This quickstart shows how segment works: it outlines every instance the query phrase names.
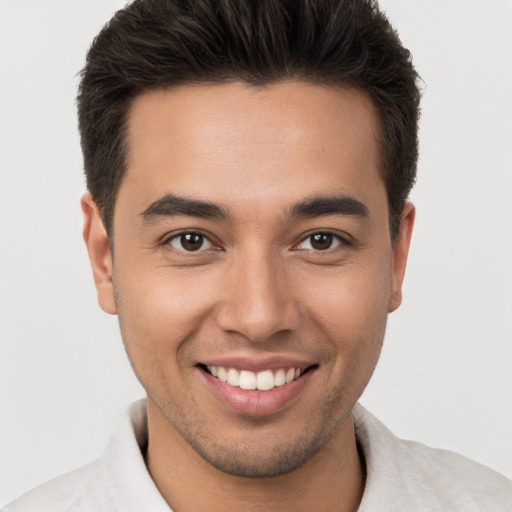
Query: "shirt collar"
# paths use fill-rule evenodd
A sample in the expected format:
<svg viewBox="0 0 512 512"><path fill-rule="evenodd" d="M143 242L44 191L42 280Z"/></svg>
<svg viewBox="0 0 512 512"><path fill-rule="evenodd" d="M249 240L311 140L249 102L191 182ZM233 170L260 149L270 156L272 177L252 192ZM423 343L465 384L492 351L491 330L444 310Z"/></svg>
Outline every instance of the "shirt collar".
<svg viewBox="0 0 512 512"><path fill-rule="evenodd" d="M102 458L101 465L108 491L116 505L117 509L124 512L139 512L143 511L160 512L173 512L159 492L148 471L145 463L143 453L146 449L148 436L147 427L146 404L145 400L139 400L131 405L118 430L111 439Z"/></svg>

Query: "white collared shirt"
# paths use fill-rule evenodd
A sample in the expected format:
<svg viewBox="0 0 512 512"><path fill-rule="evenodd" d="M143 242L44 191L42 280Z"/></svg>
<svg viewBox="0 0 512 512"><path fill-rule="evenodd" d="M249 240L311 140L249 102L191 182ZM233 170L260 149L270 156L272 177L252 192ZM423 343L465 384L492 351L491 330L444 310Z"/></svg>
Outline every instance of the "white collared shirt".
<svg viewBox="0 0 512 512"><path fill-rule="evenodd" d="M495 472L462 456L449 451L432 449L421 444L398 439L381 423L360 405L356 405L353 412L357 440L365 460L367 475L363 499L357 512L512 512L512 482ZM150 477L145 464L143 454L147 445L147 425L145 400L133 403L117 433L113 436L101 458L90 464L40 486L4 508L1 512L172 512Z"/></svg>

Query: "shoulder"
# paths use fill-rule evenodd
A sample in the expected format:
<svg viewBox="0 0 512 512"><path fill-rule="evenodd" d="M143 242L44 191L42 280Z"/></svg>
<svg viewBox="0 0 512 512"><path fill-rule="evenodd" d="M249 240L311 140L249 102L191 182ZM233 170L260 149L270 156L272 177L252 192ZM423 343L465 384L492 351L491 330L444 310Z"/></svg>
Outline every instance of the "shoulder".
<svg viewBox="0 0 512 512"><path fill-rule="evenodd" d="M512 505L512 482L503 476L489 468L454 452L431 448L422 444L410 441L400 441L401 446L400 451L402 459L399 466L403 472L415 473L408 487L412 491L417 489L420 484L424 492L435 493L439 505L452 510L499 512L510 510Z"/></svg>
<svg viewBox="0 0 512 512"><path fill-rule="evenodd" d="M116 432L109 441L103 454L99 460L72 472L57 478L35 489L4 508L1 512L112 512L116 511L131 512L147 511L156 512L170 512L170 509L158 490L146 468L143 453L147 444L147 420L144 400L132 404Z"/></svg>
<svg viewBox="0 0 512 512"><path fill-rule="evenodd" d="M3 508L1 512L31 512L35 511L42 512L91 512L101 510L113 510L108 495L104 490L102 478L102 470L100 461L96 461L71 472L58 477L34 489Z"/></svg>
<svg viewBox="0 0 512 512"><path fill-rule="evenodd" d="M389 502L389 510L409 510L433 512L439 510L474 512L485 510L487 512L504 512L511 509L512 499L512 482L494 471L463 456L447 450L435 449L416 442L402 440L393 435L388 429L361 406L357 405L354 409L353 414L357 437L367 465L367 488L363 497L363 503L369 507L362 507L361 512L374 509L376 502ZM400 502L404 508L393 508ZM377 510L388 510L381 507Z"/></svg>

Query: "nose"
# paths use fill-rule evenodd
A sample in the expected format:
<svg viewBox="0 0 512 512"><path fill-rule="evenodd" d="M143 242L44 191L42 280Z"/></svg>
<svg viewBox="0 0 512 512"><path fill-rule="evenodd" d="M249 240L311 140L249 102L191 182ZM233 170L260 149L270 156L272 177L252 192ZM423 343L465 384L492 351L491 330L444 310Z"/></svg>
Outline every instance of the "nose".
<svg viewBox="0 0 512 512"><path fill-rule="evenodd" d="M232 261L223 278L220 304L217 310L217 322L220 328L226 331L239 333L253 342L262 342L268 340L278 333L288 333L299 329L301 318L299 299L294 295L294 288L290 273L283 261L276 255L246 254L240 256L236 261Z"/></svg>

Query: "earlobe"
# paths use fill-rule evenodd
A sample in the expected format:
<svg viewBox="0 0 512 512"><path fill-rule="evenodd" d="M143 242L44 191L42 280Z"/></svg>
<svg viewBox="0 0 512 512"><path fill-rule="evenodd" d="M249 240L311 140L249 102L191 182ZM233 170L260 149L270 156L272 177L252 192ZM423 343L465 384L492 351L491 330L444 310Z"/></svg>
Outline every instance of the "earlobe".
<svg viewBox="0 0 512 512"><path fill-rule="evenodd" d="M409 202L405 206L402 215L402 219L399 232L395 244L393 252L392 273L392 291L389 306L389 312L395 311L400 305L402 301L402 286L405 274L410 244L415 217L415 208L413 204Z"/></svg>
<svg viewBox="0 0 512 512"><path fill-rule="evenodd" d="M102 309L106 312L114 315L117 311L114 294L113 279L113 267L112 256L109 242L105 227L98 208L90 193L85 193L81 200L81 206L84 220L83 227L83 237L86 244L91 265L99 304Z"/></svg>

